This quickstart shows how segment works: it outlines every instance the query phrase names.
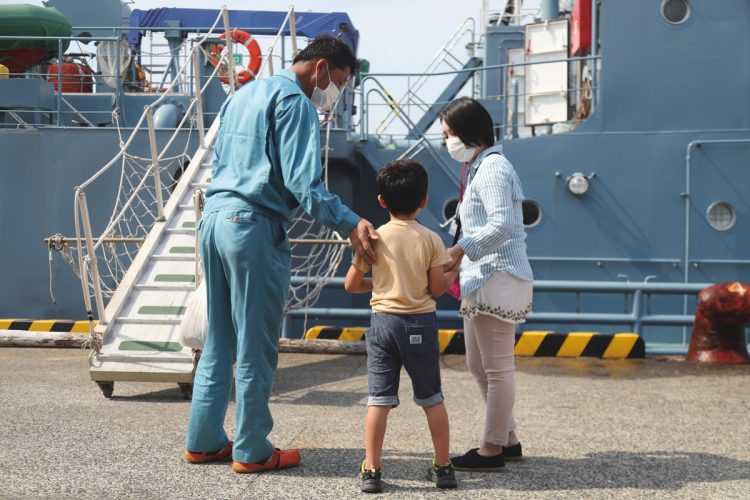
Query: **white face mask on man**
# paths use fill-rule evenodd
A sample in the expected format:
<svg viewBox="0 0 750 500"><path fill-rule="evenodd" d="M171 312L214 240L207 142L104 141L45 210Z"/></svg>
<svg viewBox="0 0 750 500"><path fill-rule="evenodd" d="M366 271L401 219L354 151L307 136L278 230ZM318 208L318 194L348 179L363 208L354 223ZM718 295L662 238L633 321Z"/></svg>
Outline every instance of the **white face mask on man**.
<svg viewBox="0 0 750 500"><path fill-rule="evenodd" d="M328 63L326 67L329 79L329 84L325 90L318 87L316 76L316 85L312 92L311 99L312 103L321 111L324 113L330 113L334 105L338 100L340 92L338 88L331 79L329 70L328 69Z"/></svg>
<svg viewBox="0 0 750 500"><path fill-rule="evenodd" d="M476 151L476 148L467 148L465 144L456 136L451 136L446 139L446 146L450 155L455 161L463 163L471 161Z"/></svg>

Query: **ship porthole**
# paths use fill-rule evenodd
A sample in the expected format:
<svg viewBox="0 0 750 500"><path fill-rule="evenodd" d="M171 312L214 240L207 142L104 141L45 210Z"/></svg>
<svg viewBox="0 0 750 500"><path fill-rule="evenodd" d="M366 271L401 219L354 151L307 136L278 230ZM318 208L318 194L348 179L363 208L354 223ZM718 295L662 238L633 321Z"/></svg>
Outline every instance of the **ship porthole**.
<svg viewBox="0 0 750 500"><path fill-rule="evenodd" d="M661 11L662 15L667 22L677 25L685 22L689 18L691 11L689 0L662 0L661 7Z"/></svg>
<svg viewBox="0 0 750 500"><path fill-rule="evenodd" d="M456 212L458 205L458 198L453 197L448 199L443 206L443 209L442 209L444 220L448 220L453 218Z"/></svg>
<svg viewBox="0 0 750 500"><path fill-rule="evenodd" d="M537 201L530 199L522 200L523 225L527 228L535 227L540 223L542 214L541 207Z"/></svg>
<svg viewBox="0 0 750 500"><path fill-rule="evenodd" d="M706 214L706 219L711 227L719 231L725 231L730 229L735 225L737 216L735 207L730 202L718 201L709 205Z"/></svg>

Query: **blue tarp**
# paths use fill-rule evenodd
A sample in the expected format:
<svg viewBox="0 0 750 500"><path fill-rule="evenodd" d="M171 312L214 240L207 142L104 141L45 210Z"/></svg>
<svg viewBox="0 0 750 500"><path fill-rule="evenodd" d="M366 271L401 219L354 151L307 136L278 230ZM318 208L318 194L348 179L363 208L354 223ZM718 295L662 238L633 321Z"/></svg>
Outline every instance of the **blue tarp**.
<svg viewBox="0 0 750 500"><path fill-rule="evenodd" d="M210 9L159 8L147 10L133 9L130 18L130 27L147 28L159 30L176 28L164 26L166 21L179 21L180 29L190 32L207 31L219 15L220 10ZM356 54L358 39L358 32L353 26L347 14L340 12L325 13L295 12L296 29L297 35L311 38L326 33L340 38L348 44ZM231 27L246 31L252 35L276 35L288 12L252 11L229 11L229 23ZM132 47L138 48L145 30L130 30L128 38ZM288 24L282 34L290 35ZM219 29L223 26L220 20Z"/></svg>

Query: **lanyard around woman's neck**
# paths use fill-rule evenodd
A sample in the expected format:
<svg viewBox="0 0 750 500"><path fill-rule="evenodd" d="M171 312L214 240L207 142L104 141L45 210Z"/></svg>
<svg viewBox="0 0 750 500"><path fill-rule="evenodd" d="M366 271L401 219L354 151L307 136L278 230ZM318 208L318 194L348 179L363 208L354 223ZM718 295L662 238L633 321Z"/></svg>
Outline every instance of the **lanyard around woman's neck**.
<svg viewBox="0 0 750 500"><path fill-rule="evenodd" d="M468 182L468 170L471 162L465 162L462 167L460 181L460 194L459 201L463 201L464 192Z"/></svg>

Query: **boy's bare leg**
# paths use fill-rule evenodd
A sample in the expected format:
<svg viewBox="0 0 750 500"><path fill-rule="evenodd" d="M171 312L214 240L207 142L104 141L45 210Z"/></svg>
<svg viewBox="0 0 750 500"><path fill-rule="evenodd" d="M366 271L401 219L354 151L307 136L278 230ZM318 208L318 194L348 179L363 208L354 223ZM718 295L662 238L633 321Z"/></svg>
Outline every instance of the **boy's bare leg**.
<svg viewBox="0 0 750 500"><path fill-rule="evenodd" d="M365 466L366 469L379 469L381 465L380 461L386 428L388 414L391 408L390 406L368 406L365 424L365 449L366 453Z"/></svg>
<svg viewBox="0 0 750 500"><path fill-rule="evenodd" d="M450 444L448 416L444 402L437 403L439 404L424 408L428 423L435 451L434 463L437 465L445 465L449 463L449 450Z"/></svg>

